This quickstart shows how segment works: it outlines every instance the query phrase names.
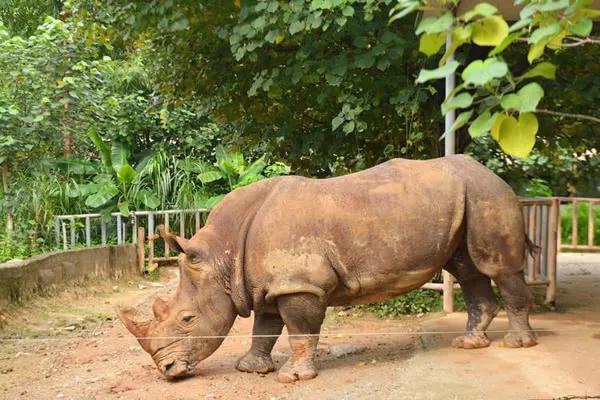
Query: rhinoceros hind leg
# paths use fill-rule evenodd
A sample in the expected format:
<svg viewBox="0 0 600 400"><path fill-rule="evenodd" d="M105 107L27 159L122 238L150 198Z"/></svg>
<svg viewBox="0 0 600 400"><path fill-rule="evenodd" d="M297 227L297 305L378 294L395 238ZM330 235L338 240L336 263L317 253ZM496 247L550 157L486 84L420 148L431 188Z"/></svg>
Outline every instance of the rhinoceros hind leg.
<svg viewBox="0 0 600 400"><path fill-rule="evenodd" d="M465 246L461 246L453 257L446 269L454 275L461 286L464 297L467 304L468 318L465 334L455 338L452 343L453 347L468 349L482 348L489 346L490 341L485 333L485 331L499 310L495 297L492 290L490 278L482 274L474 265L466 250Z"/></svg>
<svg viewBox="0 0 600 400"><path fill-rule="evenodd" d="M529 323L528 317L532 299L531 294L525 282L523 272L516 273L494 277L494 280L499 288L504 302L509 321L509 332L505 335L504 340L506 346L515 348L520 347L530 347L537 344L536 337Z"/></svg>
<svg viewBox="0 0 600 400"><path fill-rule="evenodd" d="M303 293L282 296L277 299L279 311L290 335L289 340L291 351L290 359L278 371L278 381L288 383L300 380L311 379L319 375L314 364L314 359L318 342L321 325L325 315L326 306L314 295Z"/></svg>
<svg viewBox="0 0 600 400"><path fill-rule="evenodd" d="M239 371L263 374L274 371L275 367L271 357L271 351L281 333L284 323L279 314L262 313L256 314L254 320L252 345L250 350L243 357L238 360L236 367Z"/></svg>

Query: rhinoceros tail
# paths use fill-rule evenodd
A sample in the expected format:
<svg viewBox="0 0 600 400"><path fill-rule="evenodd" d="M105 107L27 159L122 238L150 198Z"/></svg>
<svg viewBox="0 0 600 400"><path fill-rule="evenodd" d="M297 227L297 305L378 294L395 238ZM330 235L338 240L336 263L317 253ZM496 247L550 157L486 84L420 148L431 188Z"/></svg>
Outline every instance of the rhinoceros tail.
<svg viewBox="0 0 600 400"><path fill-rule="evenodd" d="M542 248L534 243L525 233L526 249L527 251L529 255L530 255L534 258L538 256L541 252Z"/></svg>

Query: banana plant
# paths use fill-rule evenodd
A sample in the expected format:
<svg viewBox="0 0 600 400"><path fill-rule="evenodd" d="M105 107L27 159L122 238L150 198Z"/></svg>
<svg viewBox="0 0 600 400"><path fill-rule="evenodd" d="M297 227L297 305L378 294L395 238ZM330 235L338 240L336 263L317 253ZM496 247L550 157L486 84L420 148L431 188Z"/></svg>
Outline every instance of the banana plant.
<svg viewBox="0 0 600 400"><path fill-rule="evenodd" d="M85 197L85 205L94 209L99 209L104 213L111 212L116 207L122 215L128 215L131 209L140 206L150 209L155 209L160 205L160 201L154 193L145 183L146 174L142 164L137 171L129 162L130 152L124 144L119 142L113 142L110 148L93 128L88 129L88 135L100 153L103 169L93 178L93 182L79 186L79 195Z"/></svg>
<svg viewBox="0 0 600 400"><path fill-rule="evenodd" d="M204 186L218 181L225 182L229 191L252 183L265 178L278 175L284 175L290 172L290 167L280 162L278 162L268 165L264 155L251 163L247 163L243 154L240 150L229 152L222 146L217 146L215 153L216 161L213 165L206 163L202 163L198 165L198 178Z"/></svg>

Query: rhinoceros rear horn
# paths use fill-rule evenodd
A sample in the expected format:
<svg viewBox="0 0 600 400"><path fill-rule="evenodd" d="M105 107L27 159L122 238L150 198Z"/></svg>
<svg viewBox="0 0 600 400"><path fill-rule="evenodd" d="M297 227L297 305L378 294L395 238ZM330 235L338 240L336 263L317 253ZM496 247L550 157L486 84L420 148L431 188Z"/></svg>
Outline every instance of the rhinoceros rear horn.
<svg viewBox="0 0 600 400"><path fill-rule="evenodd" d="M180 253L185 253L188 245L188 240L184 238L178 236L165 229L164 225L159 225L157 228L159 234L163 239L171 248Z"/></svg>
<svg viewBox="0 0 600 400"><path fill-rule="evenodd" d="M142 322L137 322L132 319L128 316L128 313L118 306L116 310L119 318L126 328L135 336L142 347L145 351L150 352L150 340L148 336L150 321Z"/></svg>

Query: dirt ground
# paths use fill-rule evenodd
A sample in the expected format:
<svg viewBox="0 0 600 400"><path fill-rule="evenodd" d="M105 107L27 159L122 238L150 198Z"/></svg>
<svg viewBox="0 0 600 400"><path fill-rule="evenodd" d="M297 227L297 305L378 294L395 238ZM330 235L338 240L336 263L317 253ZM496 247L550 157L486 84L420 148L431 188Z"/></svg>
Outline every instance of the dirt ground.
<svg viewBox="0 0 600 400"><path fill-rule="evenodd" d="M153 296L171 293L177 280L173 273L157 282L133 281L101 284L93 288L75 289L56 297L37 300L4 316L6 325L0 336L15 334L23 335L27 340L0 342L0 399L141 399L145 400L208 399L505 399L600 398L600 255L560 255L558 311L537 313L532 316L532 327L548 331L540 334L538 346L527 349L511 349L501 346L503 333L493 332L508 328L506 316L501 313L490 327L493 343L489 348L476 350L458 350L449 346L454 335L443 332L464 330L466 313L437 314L398 320L384 320L351 311L332 310L327 317L317 364L321 373L315 380L281 385L272 373L265 376L236 372L234 363L249 347L249 338L228 338L217 352L204 362L201 375L182 381L170 382L161 377L148 355L142 351L135 340L114 317L113 307L118 304L134 305L142 314L148 313ZM279 339L274 351L274 359L279 367L289 355L286 339ZM251 332L252 319L238 319L231 334L243 335Z"/></svg>

